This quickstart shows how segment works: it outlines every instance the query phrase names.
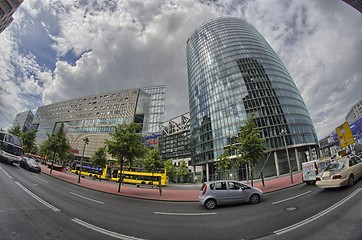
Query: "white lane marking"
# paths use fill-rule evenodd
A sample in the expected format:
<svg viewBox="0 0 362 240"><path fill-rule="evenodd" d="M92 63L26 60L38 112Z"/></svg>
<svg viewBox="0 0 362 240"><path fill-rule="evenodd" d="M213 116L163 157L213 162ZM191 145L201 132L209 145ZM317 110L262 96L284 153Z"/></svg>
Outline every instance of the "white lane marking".
<svg viewBox="0 0 362 240"><path fill-rule="evenodd" d="M216 212L206 213L176 213L160 212L154 212L154 214L165 215L183 216L197 216L210 215L214 215L218 214Z"/></svg>
<svg viewBox="0 0 362 240"><path fill-rule="evenodd" d="M98 201L84 196L71 192L69 193L71 194L78 197L91 201L101 204L104 204L104 202Z"/></svg>
<svg viewBox="0 0 362 240"><path fill-rule="evenodd" d="M280 235L288 232L298 228L311 222L323 216L332 211L346 202L361 191L362 189L362 188L358 188L358 189L340 201L330 207L319 213L315 215L300 222L287 227L273 232L276 233L274 234Z"/></svg>
<svg viewBox="0 0 362 240"><path fill-rule="evenodd" d="M33 177L43 182L48 184L48 182L44 180L43 179L36 176Z"/></svg>
<svg viewBox="0 0 362 240"><path fill-rule="evenodd" d="M0 169L3 173L4 171L4 173L8 178L12 179L14 178L1 167L0 168Z"/></svg>
<svg viewBox="0 0 362 240"><path fill-rule="evenodd" d="M309 193L313 191L308 191L303 193L289 198L275 202L272 203L273 205L276 204L287 201L300 197Z"/></svg>
<svg viewBox="0 0 362 240"><path fill-rule="evenodd" d="M98 227L89 223L83 221L77 218L73 218L75 219L71 219L72 221L90 229L98 232L109 236L115 238L123 240L143 240L143 239L125 235L111 231L108 230L103 228Z"/></svg>
<svg viewBox="0 0 362 240"><path fill-rule="evenodd" d="M49 208L56 212L59 212L60 210L47 202L39 197L35 194L33 193L20 183L19 182L15 182L16 184L31 196Z"/></svg>

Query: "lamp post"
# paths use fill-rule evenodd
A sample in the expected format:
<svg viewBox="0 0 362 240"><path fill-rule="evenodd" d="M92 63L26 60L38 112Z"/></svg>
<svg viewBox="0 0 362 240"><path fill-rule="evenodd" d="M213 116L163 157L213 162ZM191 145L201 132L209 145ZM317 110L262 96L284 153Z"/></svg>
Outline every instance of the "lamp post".
<svg viewBox="0 0 362 240"><path fill-rule="evenodd" d="M81 157L80 166L78 174L79 174L78 177L78 183L80 183L81 174L82 168L83 159L86 146L89 142L89 141L88 137L86 137L82 140L85 142L84 145L83 152Z"/></svg>
<svg viewBox="0 0 362 240"><path fill-rule="evenodd" d="M280 134L282 135L283 139L286 152L287 155L287 159L289 167L290 177L291 183L293 183L293 177L292 173L291 164L289 156L289 154L288 150L285 136L288 133L283 129L282 129Z"/></svg>

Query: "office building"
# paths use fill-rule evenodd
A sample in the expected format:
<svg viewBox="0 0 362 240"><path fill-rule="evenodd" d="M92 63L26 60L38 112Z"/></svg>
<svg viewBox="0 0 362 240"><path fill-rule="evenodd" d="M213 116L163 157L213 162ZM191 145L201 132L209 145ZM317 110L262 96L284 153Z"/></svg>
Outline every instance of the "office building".
<svg viewBox="0 0 362 240"><path fill-rule="evenodd" d="M118 124L134 122L141 125L142 129L140 133L145 137L159 133L160 129L159 125L164 121L164 117L166 90L166 86L156 86L150 87L115 91L87 96L39 107L32 123L37 126L38 131L37 136L37 143L39 144L47 138L47 134L55 133L63 123L65 132L76 156L81 156L84 144L83 138L88 137L89 143L85 149L84 158L90 158L97 149L104 146L105 139L111 139L110 134Z"/></svg>
<svg viewBox="0 0 362 240"><path fill-rule="evenodd" d="M348 4L352 7L354 8L361 13L362 13L362 0L343 0L344 2Z"/></svg>
<svg viewBox="0 0 362 240"><path fill-rule="evenodd" d="M0 33L4 31L10 24L13 20L13 18L12 16L17 9L22 4L23 0L0 0Z"/></svg>
<svg viewBox="0 0 362 240"><path fill-rule="evenodd" d="M159 140L159 150L164 160L171 159L175 160L176 159L191 159L190 138L190 129L189 114L184 114L169 120L161 124L161 134Z"/></svg>
<svg viewBox="0 0 362 240"><path fill-rule="evenodd" d="M16 116L13 124L14 126L19 125L21 130L24 131L32 130L34 129L34 125L33 127L32 122L34 118L34 114L30 111L27 111L19 113Z"/></svg>
<svg viewBox="0 0 362 240"><path fill-rule="evenodd" d="M198 182L202 180L202 167L192 166L191 163L191 158L190 135L190 124L189 113L186 113L179 116L173 118L161 124L161 132L159 138L159 151L161 155L163 160L167 160L171 159L176 169L180 166L181 162L184 161L188 168L192 178L191 180L195 182L195 176Z"/></svg>
<svg viewBox="0 0 362 240"><path fill-rule="evenodd" d="M359 101L351 107L350 111L347 114L345 118L348 123L351 124L356 121L362 118L362 99Z"/></svg>
<svg viewBox="0 0 362 240"><path fill-rule="evenodd" d="M288 159L283 138L285 139L293 171L300 169L301 163L310 159L318 157L318 141L314 127L307 108L297 87L281 60L263 37L253 26L238 18L226 17L211 20L203 24L195 30L186 42L189 89L191 152L191 165L204 165L204 173L209 179L224 177L214 169L214 161L222 154L229 144L235 144L241 126L245 124L248 117L254 115L256 124L268 148L263 160L254 169L256 173L263 170L265 176L274 176L289 172ZM238 179L245 179L245 165L230 175Z"/></svg>

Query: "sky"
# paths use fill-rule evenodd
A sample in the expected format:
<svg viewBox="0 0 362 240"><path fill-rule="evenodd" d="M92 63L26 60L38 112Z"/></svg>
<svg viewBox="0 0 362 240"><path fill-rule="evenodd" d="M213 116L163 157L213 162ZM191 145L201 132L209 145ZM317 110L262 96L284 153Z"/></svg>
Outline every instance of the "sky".
<svg viewBox="0 0 362 240"><path fill-rule="evenodd" d="M0 127L7 129L13 124L16 114L28 110L35 112L38 107L75 98L99 93L160 85L166 85L166 98L165 121L189 112L188 95L188 80L186 64L186 42L196 28L205 22L217 17L231 16L243 19L252 25L260 32L283 61L301 93L320 139L332 133L336 127L343 123L348 112L362 97L362 14L341 0L226 0L222 1L214 0L131 0L127 1L111 0L25 0L13 16L14 20L8 28L0 34Z"/></svg>

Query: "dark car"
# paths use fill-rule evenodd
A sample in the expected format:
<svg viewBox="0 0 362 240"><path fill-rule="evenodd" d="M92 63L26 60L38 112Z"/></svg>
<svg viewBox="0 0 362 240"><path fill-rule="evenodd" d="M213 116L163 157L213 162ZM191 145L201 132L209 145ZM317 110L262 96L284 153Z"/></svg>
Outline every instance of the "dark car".
<svg viewBox="0 0 362 240"><path fill-rule="evenodd" d="M19 164L20 166L21 167L29 171L31 171L39 173L41 172L41 169L38 163L35 159L27 157L22 157L22 158Z"/></svg>

